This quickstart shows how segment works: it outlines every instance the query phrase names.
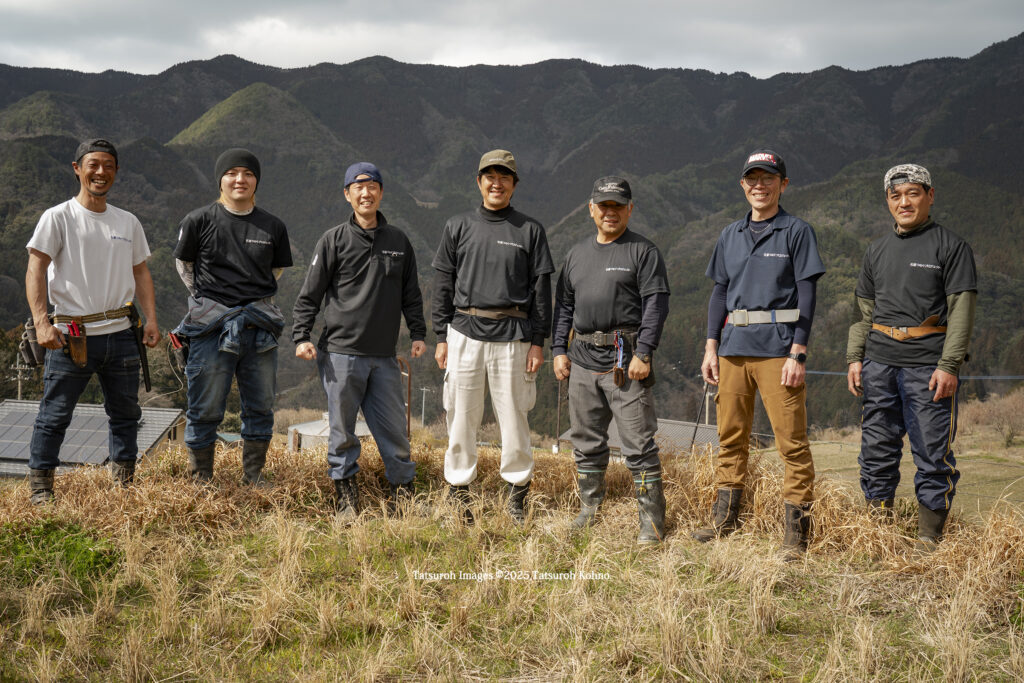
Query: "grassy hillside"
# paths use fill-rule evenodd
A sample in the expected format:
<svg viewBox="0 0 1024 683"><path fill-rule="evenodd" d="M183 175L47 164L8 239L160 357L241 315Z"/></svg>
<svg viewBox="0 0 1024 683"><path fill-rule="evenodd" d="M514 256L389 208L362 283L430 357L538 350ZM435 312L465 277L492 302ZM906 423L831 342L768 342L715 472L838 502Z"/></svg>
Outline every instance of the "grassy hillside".
<svg viewBox="0 0 1024 683"><path fill-rule="evenodd" d="M350 528L333 525L322 453L296 455L274 446L267 466L275 487L265 492L241 487L238 451L219 454L214 485L202 488L184 480L185 456L175 448L141 464L135 488L120 492L102 469L81 469L58 478L56 507L31 509L25 483L3 482L0 503L0 679L368 680L622 680L1018 680L1024 670L1024 511L1004 501L987 505L981 519L955 512L938 552L923 559L911 551L916 519L910 501L901 498L893 525L868 518L857 495L844 482L818 477L814 540L806 561L786 566L773 557L781 536L781 478L774 453L756 455L740 533L704 547L689 539L689 531L705 523L715 488L708 454L665 454L669 535L662 549L636 548L636 509L627 472L618 464L609 469L609 495L598 526L577 535L568 526L575 509L574 473L567 456L538 455L534 507L525 529L514 527L500 508L496 451L482 456L476 527L453 522L439 487L443 457L424 432L415 437L417 508L392 517L382 511L383 470L371 446L363 455L362 483L367 510ZM995 404L967 412L961 453L981 446L1010 468L1024 466L1019 439L1007 450ZM968 457L962 486L975 487Z"/></svg>

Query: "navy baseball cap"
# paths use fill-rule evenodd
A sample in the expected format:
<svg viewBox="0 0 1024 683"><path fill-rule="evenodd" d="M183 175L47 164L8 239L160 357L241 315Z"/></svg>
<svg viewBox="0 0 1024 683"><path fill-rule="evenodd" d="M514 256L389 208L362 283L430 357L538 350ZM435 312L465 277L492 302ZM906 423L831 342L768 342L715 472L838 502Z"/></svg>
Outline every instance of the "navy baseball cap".
<svg viewBox="0 0 1024 683"><path fill-rule="evenodd" d="M369 162L358 162L348 167L345 174L344 188L346 188L354 183L359 182L375 181L383 187L382 175L378 168L373 164ZM363 175L369 176L366 178L358 178Z"/></svg>
<svg viewBox="0 0 1024 683"><path fill-rule="evenodd" d="M622 205L626 205L630 203L632 198L631 189L629 183L623 178L616 176L607 176L598 179L595 183L592 190L591 201L595 204L599 204L606 201L612 201Z"/></svg>
<svg viewBox="0 0 1024 683"><path fill-rule="evenodd" d="M769 149L758 149L751 153L746 160L741 176L745 176L750 170L757 168L762 169L779 176L783 178L787 178L786 165L781 156Z"/></svg>

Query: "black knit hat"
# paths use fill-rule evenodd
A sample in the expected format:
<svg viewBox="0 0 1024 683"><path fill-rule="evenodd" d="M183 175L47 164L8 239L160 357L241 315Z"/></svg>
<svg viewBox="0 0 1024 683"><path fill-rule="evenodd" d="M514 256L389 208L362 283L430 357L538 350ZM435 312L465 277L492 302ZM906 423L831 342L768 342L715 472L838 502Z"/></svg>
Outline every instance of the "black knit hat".
<svg viewBox="0 0 1024 683"><path fill-rule="evenodd" d="M75 163L78 163L86 154L94 152L100 152L107 153L114 157L116 165L118 162L118 154L113 144L105 139L92 139L81 142L76 151L75 156Z"/></svg>
<svg viewBox="0 0 1024 683"><path fill-rule="evenodd" d="M253 172L256 177L258 187L261 173L260 163L253 153L243 148L231 148L222 153L215 162L215 181L219 189L221 179L226 172L232 168L239 167L247 168Z"/></svg>

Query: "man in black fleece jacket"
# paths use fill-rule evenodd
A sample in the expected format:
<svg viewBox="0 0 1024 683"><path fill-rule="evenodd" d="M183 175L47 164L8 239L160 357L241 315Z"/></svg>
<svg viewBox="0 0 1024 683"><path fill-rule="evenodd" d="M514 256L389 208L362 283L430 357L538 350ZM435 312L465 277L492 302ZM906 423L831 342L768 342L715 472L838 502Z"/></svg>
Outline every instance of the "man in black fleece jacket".
<svg viewBox="0 0 1024 683"><path fill-rule="evenodd" d="M415 464L411 461L401 386L401 372L395 355L401 318L403 314L412 340L411 354L414 359L425 353L425 326L414 251L405 233L388 223L379 208L383 193L382 176L376 166L363 161L347 168L344 193L354 212L347 222L327 231L318 241L304 283L294 305L292 334L297 357L316 361L328 402L330 429L328 449L329 474L336 488L338 521L351 521L359 512L359 494L356 480L360 443L355 431L357 413L360 407L381 454L393 499L411 498ZM311 330L322 302L324 307L325 327L316 346L310 341Z"/></svg>

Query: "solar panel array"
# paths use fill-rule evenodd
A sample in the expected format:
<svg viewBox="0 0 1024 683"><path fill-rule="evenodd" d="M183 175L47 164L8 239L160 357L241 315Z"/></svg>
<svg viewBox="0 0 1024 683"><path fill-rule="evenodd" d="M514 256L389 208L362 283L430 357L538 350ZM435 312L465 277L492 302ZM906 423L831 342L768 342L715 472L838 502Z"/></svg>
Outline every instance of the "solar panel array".
<svg viewBox="0 0 1024 683"><path fill-rule="evenodd" d="M59 455L61 466L98 465L105 463L109 456L108 418L102 405L79 404L75 409ZM28 471L29 449L35 418L40 404L36 401L5 400L0 403L0 476L26 476ZM150 452L182 417L182 411L177 409L157 408L143 408L143 414L139 426L138 445L140 457Z"/></svg>

